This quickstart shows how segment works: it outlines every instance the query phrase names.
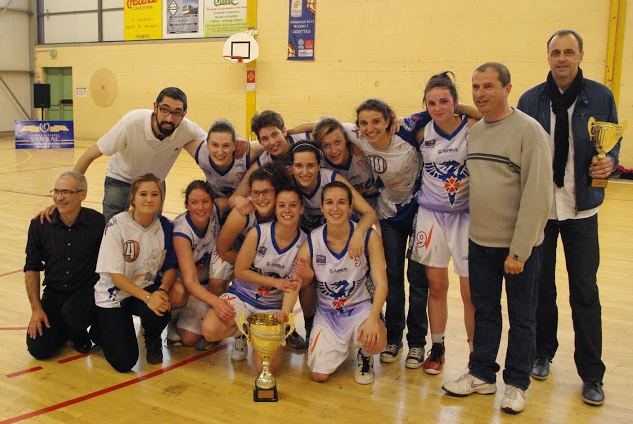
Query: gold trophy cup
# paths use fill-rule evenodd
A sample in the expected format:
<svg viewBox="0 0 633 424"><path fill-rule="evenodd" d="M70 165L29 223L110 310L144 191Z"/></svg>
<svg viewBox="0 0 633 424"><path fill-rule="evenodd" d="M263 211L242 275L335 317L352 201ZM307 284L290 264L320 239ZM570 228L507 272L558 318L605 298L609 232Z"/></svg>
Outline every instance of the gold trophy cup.
<svg viewBox="0 0 633 424"><path fill-rule="evenodd" d="M247 343L252 345L254 350L261 359L263 368L261 373L255 381L255 387L253 391L253 400L256 402L278 402L276 381L269 369L271 359L277 351L280 346L284 346L286 338L294 331L294 314L290 313L288 317L288 322L284 323L280 323L273 318L272 313L251 315L247 321L243 312L238 312L238 328L240 332L246 336Z"/></svg>
<svg viewBox="0 0 633 424"><path fill-rule="evenodd" d="M621 125L608 122L601 122L597 121L592 117L590 117L588 123L588 130L592 141L600 159L605 158L605 154L609 152L618 142L621 138L627 124ZM589 175L589 184L593 187L599 187L603 188L607 186L609 180L601 178L595 178Z"/></svg>

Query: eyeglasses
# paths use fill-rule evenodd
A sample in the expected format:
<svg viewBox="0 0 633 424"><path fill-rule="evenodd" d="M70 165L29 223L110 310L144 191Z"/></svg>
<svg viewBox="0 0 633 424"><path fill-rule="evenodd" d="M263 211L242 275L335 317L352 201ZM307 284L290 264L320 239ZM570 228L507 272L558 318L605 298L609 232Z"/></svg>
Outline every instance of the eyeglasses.
<svg viewBox="0 0 633 424"><path fill-rule="evenodd" d="M60 190L54 189L49 192L53 196L57 196L61 195L63 197L68 197L73 194L82 192L85 190L74 190L76 191L68 190Z"/></svg>
<svg viewBox="0 0 633 424"><path fill-rule="evenodd" d="M172 111L168 108L162 105L159 105L158 110L161 115L165 117L169 116L171 114L175 119L181 118L184 116L185 112L180 110Z"/></svg>
<svg viewBox="0 0 633 424"><path fill-rule="evenodd" d="M261 195L268 198L268 197L272 197L275 193L275 189L266 189L262 191L254 190L251 191L250 194L252 198L257 198Z"/></svg>

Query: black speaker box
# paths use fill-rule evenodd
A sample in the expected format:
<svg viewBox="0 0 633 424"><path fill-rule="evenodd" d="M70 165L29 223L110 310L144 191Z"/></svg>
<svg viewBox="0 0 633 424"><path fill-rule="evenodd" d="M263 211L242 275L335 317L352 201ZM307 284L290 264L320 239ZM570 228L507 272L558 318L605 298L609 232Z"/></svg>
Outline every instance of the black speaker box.
<svg viewBox="0 0 633 424"><path fill-rule="evenodd" d="M34 108L50 108L51 104L50 88L50 84L34 84Z"/></svg>

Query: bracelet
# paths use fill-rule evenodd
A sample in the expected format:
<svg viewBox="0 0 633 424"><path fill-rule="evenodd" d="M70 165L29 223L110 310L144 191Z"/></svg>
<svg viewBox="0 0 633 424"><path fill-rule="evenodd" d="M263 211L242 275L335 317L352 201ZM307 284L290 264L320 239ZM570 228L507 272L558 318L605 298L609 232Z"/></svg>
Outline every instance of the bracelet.
<svg viewBox="0 0 633 424"><path fill-rule="evenodd" d="M163 288L162 287L158 287L156 291L162 291L166 293L167 294L169 294L169 292Z"/></svg>
<svg viewBox="0 0 633 424"><path fill-rule="evenodd" d="M147 304L150 298L152 293L149 293L146 298L145 301L146 305Z"/></svg>

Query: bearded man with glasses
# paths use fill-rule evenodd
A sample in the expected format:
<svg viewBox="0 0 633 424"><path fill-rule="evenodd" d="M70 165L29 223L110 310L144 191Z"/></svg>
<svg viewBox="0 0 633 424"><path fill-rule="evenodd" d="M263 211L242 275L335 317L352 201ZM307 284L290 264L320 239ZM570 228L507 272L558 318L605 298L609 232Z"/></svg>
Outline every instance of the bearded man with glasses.
<svg viewBox="0 0 633 424"><path fill-rule="evenodd" d="M93 161L103 155L109 156L104 187L103 210L106 221L116 214L126 210L131 183L137 176L152 173L159 177L164 191L164 181L183 147L194 157L197 146L206 139L206 133L196 124L185 117L187 110L187 97L183 91L175 87L167 87L160 92L153 106L153 110L145 109L132 110L122 117L113 128L84 153L76 163L74 170L84 174Z"/></svg>
<svg viewBox="0 0 633 424"><path fill-rule="evenodd" d="M66 171L59 175L51 192L56 208L51 217L51 222L41 223L39 219L32 219L29 229L24 270L26 290L32 312L27 332L26 342L28 351L37 359L49 358L59 351L69 338L77 352L87 353L92 346L91 338L97 344L96 326L92 326L96 318L93 287L100 277L94 272L105 224L102 214L92 209L82 207L82 201L86 198L87 182L83 175L75 171ZM44 270L43 293L40 299L40 272ZM90 336L86 329L91 326Z"/></svg>

